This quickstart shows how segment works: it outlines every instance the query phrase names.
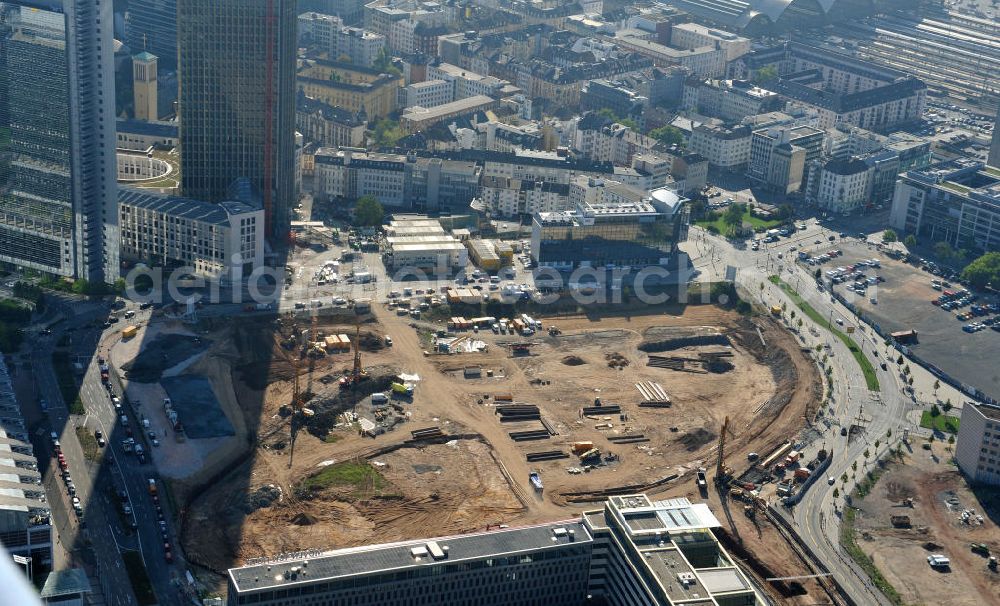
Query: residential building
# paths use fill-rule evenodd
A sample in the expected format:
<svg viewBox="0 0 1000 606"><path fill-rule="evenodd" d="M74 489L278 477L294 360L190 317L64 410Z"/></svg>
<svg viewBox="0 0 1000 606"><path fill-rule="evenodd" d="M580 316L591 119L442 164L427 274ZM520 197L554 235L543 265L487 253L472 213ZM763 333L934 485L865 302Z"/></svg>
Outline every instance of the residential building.
<svg viewBox="0 0 1000 606"><path fill-rule="evenodd" d="M360 28L346 26L339 16L310 12L298 15L298 30L299 44L303 46L312 46L320 52L325 53L327 58L332 61L346 62L363 67L372 67L379 58L386 50L386 40L385 36Z"/></svg>
<svg viewBox="0 0 1000 606"><path fill-rule="evenodd" d="M601 114L587 113L581 118L577 125L574 148L585 158L595 162L605 162L620 166L628 166L636 153L651 154L658 144L657 140L634 131L629 127L619 123L615 123Z"/></svg>
<svg viewBox="0 0 1000 606"><path fill-rule="evenodd" d="M810 198L811 202L826 210L846 213L862 207L869 200L870 182L873 170L864 160L856 157L849 159L834 159L823 164L817 177L818 181L815 187L815 192Z"/></svg>
<svg viewBox="0 0 1000 606"><path fill-rule="evenodd" d="M180 74L180 131L183 147L181 158L182 193L189 198L211 202L224 201L229 186L235 179L246 178L263 197L265 236L279 238L288 233L292 207L298 202L294 191L295 119L296 17L294 0L177 0L179 70Z"/></svg>
<svg viewBox="0 0 1000 606"><path fill-rule="evenodd" d="M405 606L419 601L433 606L530 606L542 602L556 606L580 606L591 596L614 606L667 606L687 603L762 606L765 602L736 561L717 540L711 530L721 526L706 504L693 504L684 498L656 502L641 494L611 497L602 508L583 512L580 519L492 530L470 534L304 554L300 557L265 560L228 571L228 600L233 605L281 606L306 595L336 603L347 601L358 606Z"/></svg>
<svg viewBox="0 0 1000 606"><path fill-rule="evenodd" d="M389 48L396 53L401 54L419 52L432 56L437 53L438 36L449 33L445 26L451 22L453 8L442 3L413 0L376 0L364 5L364 16L365 28L385 36Z"/></svg>
<svg viewBox="0 0 1000 606"><path fill-rule="evenodd" d="M956 249L969 248L984 250L1000 250L1000 168L987 166L980 162L961 159L916 170L911 170L899 175L889 219L890 226L902 232L916 234L918 239L927 242L946 242Z"/></svg>
<svg viewBox="0 0 1000 606"><path fill-rule="evenodd" d="M297 85L299 93L318 100L328 105L341 108L353 113L364 112L370 121L397 111L398 90L402 85L402 77L361 66L318 59L314 60L310 59L303 62L297 74Z"/></svg>
<svg viewBox="0 0 1000 606"><path fill-rule="evenodd" d="M483 177L481 185L479 198L491 216L508 219L523 218L530 217L539 212L552 212L571 208L568 197L570 188L567 184L509 179L505 177Z"/></svg>
<svg viewBox="0 0 1000 606"><path fill-rule="evenodd" d="M717 46L725 50L725 59L727 63L736 60L751 51L751 39L717 28L712 28L692 22L675 24L670 29L669 44L675 48L684 49L694 49L709 46Z"/></svg>
<svg viewBox="0 0 1000 606"><path fill-rule="evenodd" d="M342 108L332 106L317 99L312 98L300 93L297 97L296 118L296 128L307 140L317 143L323 147L363 147L367 122L364 114L360 112L354 113Z"/></svg>
<svg viewBox="0 0 1000 606"><path fill-rule="evenodd" d="M429 108L418 106L406 108L401 115L399 123L405 132L412 133L422 131L433 125L458 117L466 116L480 111L494 109L498 106L496 99L487 96L477 95Z"/></svg>
<svg viewBox="0 0 1000 606"><path fill-rule="evenodd" d="M335 15L341 18L345 23L352 24L359 24L362 20L365 0L298 0L298 10L306 12L314 12L325 14Z"/></svg>
<svg viewBox="0 0 1000 606"><path fill-rule="evenodd" d="M596 111L607 109L620 119L630 119L642 126L644 112L649 105L649 99L625 87L616 85L605 79L590 80L581 91L580 111Z"/></svg>
<svg viewBox="0 0 1000 606"><path fill-rule="evenodd" d="M773 111L780 111L784 106L784 100L774 92L762 88L744 80L706 80L695 78L689 78L684 87L682 107L695 110L702 115L719 118L728 121L739 121L748 116L757 115Z"/></svg>
<svg viewBox="0 0 1000 606"><path fill-rule="evenodd" d="M441 80L432 79L408 85L400 90L400 107L407 108L417 106L429 108L451 103L454 99L454 87L452 83Z"/></svg>
<svg viewBox="0 0 1000 606"><path fill-rule="evenodd" d="M4 133L4 170L0 171L0 263L36 270L47 274L110 283L119 277L115 143L113 17L111 3L98 0L81 0L53 5L26 1L0 1L0 117L0 128Z"/></svg>
<svg viewBox="0 0 1000 606"><path fill-rule="evenodd" d="M177 68L177 0L129 0L125 14L125 36L124 41L133 52L147 51L161 59L164 69L173 70Z"/></svg>
<svg viewBox="0 0 1000 606"><path fill-rule="evenodd" d="M719 125L702 124L694 128L688 143L688 149L702 157L706 158L710 165L729 171L741 171L750 163L751 142L753 131L749 126L745 125L726 127Z"/></svg>
<svg viewBox="0 0 1000 606"><path fill-rule="evenodd" d="M648 194L622 184L593 178L584 181L574 180L570 189L570 198L575 207L570 210L535 214L532 225L531 256L539 266L569 271L582 266L603 267L611 266L637 268L667 264L673 257L677 244L686 237L687 213L683 198L668 189L658 189Z"/></svg>
<svg viewBox="0 0 1000 606"><path fill-rule="evenodd" d="M144 51L132 57L133 77L133 112L136 120L145 121L154 121L158 119L158 58L150 53Z"/></svg>
<svg viewBox="0 0 1000 606"><path fill-rule="evenodd" d="M1000 407L972 402L966 402L962 408L955 452L955 459L960 469L974 484L1000 485Z"/></svg>
<svg viewBox="0 0 1000 606"><path fill-rule="evenodd" d="M375 196L386 208L401 208L425 211L443 211L460 212L468 210L469 205L478 193L481 169L474 161L469 161L386 154L380 154L321 148L315 153L315 193L329 200L352 201L367 195Z"/></svg>
<svg viewBox="0 0 1000 606"><path fill-rule="evenodd" d="M670 177L673 185L668 182L663 184L683 195L698 195L707 184L708 180L709 161L695 152L676 155L670 155L671 161Z"/></svg>
<svg viewBox="0 0 1000 606"><path fill-rule="evenodd" d="M32 558L34 567L42 568L51 567L53 563L53 532L50 508L48 504L37 459L33 450L29 429L22 416L16 397L9 370L4 358L0 354L0 480L3 484L3 491L0 495L0 542L9 554Z"/></svg>
<svg viewBox="0 0 1000 606"><path fill-rule="evenodd" d="M1000 167L1000 107L998 107L997 116L994 122L994 126L992 135L991 144L989 150L987 163L991 166Z"/></svg>
<svg viewBox="0 0 1000 606"><path fill-rule="evenodd" d="M690 69L694 75L706 78L720 78L726 76L726 50L714 44L690 49L678 49L645 39L637 37L627 31L616 34L614 41L617 45L635 52L652 60L654 65L661 67L676 65Z"/></svg>
<svg viewBox="0 0 1000 606"><path fill-rule="evenodd" d="M828 49L791 41L776 46L753 51L734 62L733 69L739 77L749 79L764 67L775 68L779 77L767 84L768 88L782 96L792 104L810 108L818 113L818 127L830 128L842 123L878 132L886 132L921 119L927 98L927 88L924 82L904 72L878 65Z"/></svg>
<svg viewBox="0 0 1000 606"><path fill-rule="evenodd" d="M805 182L807 175L805 169L808 163L820 158L825 134L823 130L804 125L796 126L774 126L754 131L751 139L750 158L747 174L750 178L771 189L788 193L796 192Z"/></svg>
<svg viewBox="0 0 1000 606"><path fill-rule="evenodd" d="M426 80L442 80L453 84L453 99L458 100L476 96L488 96L498 98L507 94L513 94L519 90L509 82L495 77L482 75L442 61L435 61L427 65Z"/></svg>
<svg viewBox="0 0 1000 606"><path fill-rule="evenodd" d="M234 198L217 203L157 194L123 187L120 192L121 253L124 259L167 268L187 267L196 275L211 278L236 275L241 272L244 277L263 264L265 232L263 211L260 207Z"/></svg>

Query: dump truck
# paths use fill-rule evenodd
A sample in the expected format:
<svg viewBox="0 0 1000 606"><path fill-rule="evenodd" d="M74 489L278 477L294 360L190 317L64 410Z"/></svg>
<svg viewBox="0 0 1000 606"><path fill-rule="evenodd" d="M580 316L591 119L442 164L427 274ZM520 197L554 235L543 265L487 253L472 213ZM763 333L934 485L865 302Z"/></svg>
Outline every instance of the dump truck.
<svg viewBox="0 0 1000 606"><path fill-rule="evenodd" d="M770 311L771 314L776 317L780 317L782 311L780 306L774 305L775 306L771 306Z"/></svg>
<svg viewBox="0 0 1000 606"><path fill-rule="evenodd" d="M697 471L696 482L699 489L707 489L707 483L706 472L704 468L702 468Z"/></svg>
<svg viewBox="0 0 1000 606"><path fill-rule="evenodd" d="M529 473L529 481L536 492L543 492L543 484L540 477L539 473L533 471Z"/></svg>
<svg viewBox="0 0 1000 606"><path fill-rule="evenodd" d="M794 475L795 480L800 481L804 481L809 478L811 472L807 469L801 467L795 470Z"/></svg>
<svg viewBox="0 0 1000 606"><path fill-rule="evenodd" d="M793 450L789 452L784 461L785 467L788 467L795 464L799 459L802 452Z"/></svg>

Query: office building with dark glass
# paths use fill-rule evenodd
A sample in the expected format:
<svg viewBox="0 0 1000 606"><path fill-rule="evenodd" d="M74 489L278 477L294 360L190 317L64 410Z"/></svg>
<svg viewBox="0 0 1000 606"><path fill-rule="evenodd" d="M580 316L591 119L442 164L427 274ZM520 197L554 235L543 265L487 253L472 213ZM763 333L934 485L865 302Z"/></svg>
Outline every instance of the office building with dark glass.
<svg viewBox="0 0 1000 606"><path fill-rule="evenodd" d="M176 68L177 60L177 0L129 0L125 23L125 41L134 54L144 51L157 55L162 70L172 70Z"/></svg>
<svg viewBox="0 0 1000 606"><path fill-rule="evenodd" d="M118 249L112 20L112 3L93 0L22 0L0 3L0 263L37 270L52 275L81 278L94 282L111 282L119 275Z"/></svg>
<svg viewBox="0 0 1000 606"><path fill-rule="evenodd" d="M245 177L260 193L264 206L267 231L271 236L282 236L288 232L291 208L294 204L296 4L294 0L178 0L178 44L180 89L181 186L185 197L215 202L224 200L229 183Z"/></svg>

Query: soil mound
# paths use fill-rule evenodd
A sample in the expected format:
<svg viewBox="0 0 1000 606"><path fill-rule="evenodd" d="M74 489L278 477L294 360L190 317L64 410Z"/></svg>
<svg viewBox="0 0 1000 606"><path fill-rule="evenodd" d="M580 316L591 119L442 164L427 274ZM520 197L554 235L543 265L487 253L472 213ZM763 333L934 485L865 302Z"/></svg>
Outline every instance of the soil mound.
<svg viewBox="0 0 1000 606"><path fill-rule="evenodd" d="M579 366L587 363L581 358L577 356L573 355L568 355L561 360L564 365L571 366Z"/></svg>

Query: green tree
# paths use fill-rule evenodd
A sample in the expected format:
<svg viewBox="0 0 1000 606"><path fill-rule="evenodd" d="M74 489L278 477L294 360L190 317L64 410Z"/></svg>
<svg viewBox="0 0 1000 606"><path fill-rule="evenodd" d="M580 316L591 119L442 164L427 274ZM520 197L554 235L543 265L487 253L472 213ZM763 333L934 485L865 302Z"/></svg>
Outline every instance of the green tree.
<svg viewBox="0 0 1000 606"><path fill-rule="evenodd" d="M952 410L953 406L950 399L948 399L942 406L943 411L946 413L950 412Z"/></svg>
<svg viewBox="0 0 1000 606"><path fill-rule="evenodd" d="M377 121L373 130L374 139L377 146L384 147L395 147L400 139L404 137L406 134L397 122L386 118L382 118Z"/></svg>
<svg viewBox="0 0 1000 606"><path fill-rule="evenodd" d="M814 277L816 280L820 280L822 276L822 271L820 268L816 268L814 272Z"/></svg>
<svg viewBox="0 0 1000 606"><path fill-rule="evenodd" d="M888 229L883 232L882 237L882 241L885 243L890 243L898 241L898 237L895 231L891 229Z"/></svg>
<svg viewBox="0 0 1000 606"><path fill-rule="evenodd" d="M380 202L374 197L369 195L361 198L357 201L355 208L355 223L364 226L376 226L381 224L384 216L384 210Z"/></svg>
<svg viewBox="0 0 1000 606"><path fill-rule="evenodd" d="M903 356L900 354L897 359L896 363L898 364L896 365L902 365L904 361Z"/></svg>
<svg viewBox="0 0 1000 606"><path fill-rule="evenodd" d="M649 132L649 136L668 146L673 145L683 145L684 141L684 136L683 131L670 125L665 125Z"/></svg>
<svg viewBox="0 0 1000 606"><path fill-rule="evenodd" d="M737 228L742 225L745 210L745 206L740 204L731 204L724 213L722 217L723 221L729 228L729 233L734 234Z"/></svg>
<svg viewBox="0 0 1000 606"><path fill-rule="evenodd" d="M905 237L903 242L908 248L912 248L916 246L917 242L916 237L912 234L910 234Z"/></svg>
<svg viewBox="0 0 1000 606"><path fill-rule="evenodd" d="M933 249L935 255L944 260L952 260L956 255L957 251L955 251L949 243L945 241L939 241L934 244Z"/></svg>
<svg viewBox="0 0 1000 606"><path fill-rule="evenodd" d="M973 287L981 289L990 284L994 287L1000 288L1000 252L989 252L972 261L962 272L962 278L969 281Z"/></svg>
<svg viewBox="0 0 1000 606"><path fill-rule="evenodd" d="M770 65L768 65L755 71L751 80L756 84L764 84L772 81L778 78L777 68Z"/></svg>

